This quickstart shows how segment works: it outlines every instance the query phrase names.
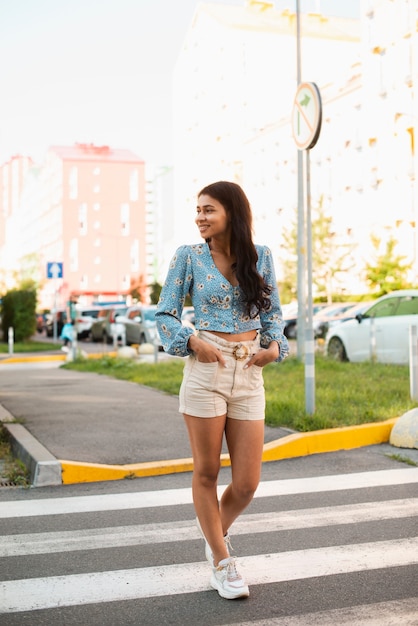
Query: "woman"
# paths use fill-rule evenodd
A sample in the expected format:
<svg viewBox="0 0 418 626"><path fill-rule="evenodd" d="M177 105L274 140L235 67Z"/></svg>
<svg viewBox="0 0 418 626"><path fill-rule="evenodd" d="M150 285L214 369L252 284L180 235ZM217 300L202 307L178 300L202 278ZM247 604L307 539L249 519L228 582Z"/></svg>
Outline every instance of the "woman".
<svg viewBox="0 0 418 626"><path fill-rule="evenodd" d="M173 257L157 309L156 319L164 350L173 355L188 356L179 396L180 404L179 411L183 413L191 445L194 466L192 488L198 527L205 540L205 554L212 568L211 585L224 598L233 599L250 595L248 587L238 572L235 561L230 555L229 528L237 517L250 504L260 479L264 432L265 401L262 368L273 361L281 361L288 355L288 344L283 332L284 328L271 253L267 247L255 245L252 240L252 215L248 199L238 184L222 181L206 186L198 195L196 223L205 243L180 246ZM232 480L218 503L217 486L222 444L224 432L230 457ZM196 333L181 324L182 309L188 293L194 306Z"/></svg>

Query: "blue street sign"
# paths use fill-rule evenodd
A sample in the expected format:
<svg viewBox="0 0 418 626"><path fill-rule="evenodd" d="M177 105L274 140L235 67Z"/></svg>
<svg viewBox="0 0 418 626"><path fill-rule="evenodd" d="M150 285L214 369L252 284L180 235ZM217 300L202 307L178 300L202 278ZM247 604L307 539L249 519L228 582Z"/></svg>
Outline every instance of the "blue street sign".
<svg viewBox="0 0 418 626"><path fill-rule="evenodd" d="M47 265L47 277L48 279L52 278L54 279L63 278L63 263L61 262L48 262Z"/></svg>

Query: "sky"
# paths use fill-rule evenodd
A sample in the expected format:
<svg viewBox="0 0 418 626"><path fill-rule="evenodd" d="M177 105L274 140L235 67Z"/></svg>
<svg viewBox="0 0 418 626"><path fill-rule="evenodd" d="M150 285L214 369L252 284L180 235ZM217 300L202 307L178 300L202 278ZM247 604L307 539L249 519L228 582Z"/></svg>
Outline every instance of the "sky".
<svg viewBox="0 0 418 626"><path fill-rule="evenodd" d="M0 165L16 154L31 156L36 161L41 161L50 145L72 145L77 142L130 149L151 165L172 165L171 139L172 125L172 71L198 4L198 0L0 0ZM319 11L327 15L360 17L360 0L300 0L300 11ZM296 9L296 0L273 0L276 9ZM244 5L246 0L210 0L219 4Z"/></svg>

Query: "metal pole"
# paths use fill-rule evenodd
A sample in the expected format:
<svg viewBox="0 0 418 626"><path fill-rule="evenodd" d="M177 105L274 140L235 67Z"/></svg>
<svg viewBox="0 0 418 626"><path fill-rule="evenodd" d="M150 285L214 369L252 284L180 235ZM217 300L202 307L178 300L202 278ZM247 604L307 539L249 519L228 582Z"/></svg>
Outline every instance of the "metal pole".
<svg viewBox="0 0 418 626"><path fill-rule="evenodd" d="M311 207L310 176L310 151L306 149L306 228L307 250L307 285L308 289L307 300L307 315L305 351L305 402L306 412L311 415L315 412L315 352L313 322L312 273L312 230Z"/></svg>
<svg viewBox="0 0 418 626"><path fill-rule="evenodd" d="M56 281L55 279L54 297L54 301L53 322L53 340L55 344L57 340L57 290Z"/></svg>
<svg viewBox="0 0 418 626"><path fill-rule="evenodd" d="M301 150L297 150L297 173L298 185L297 196L298 200L297 211L297 290L298 310L297 333L297 357L302 360L304 355L306 303L305 286L305 269L306 265L305 258L305 226L304 203L303 166L303 154ZM300 11L299 0L296 0L297 60L297 87L301 82L301 49L300 26Z"/></svg>
<svg viewBox="0 0 418 626"><path fill-rule="evenodd" d="M13 327L9 327L8 330L8 351L9 355L13 355L14 351L14 331Z"/></svg>
<svg viewBox="0 0 418 626"><path fill-rule="evenodd" d="M417 325L411 325L409 331L409 355L410 377L410 396L411 400L416 401L418 398L418 352L417 329Z"/></svg>

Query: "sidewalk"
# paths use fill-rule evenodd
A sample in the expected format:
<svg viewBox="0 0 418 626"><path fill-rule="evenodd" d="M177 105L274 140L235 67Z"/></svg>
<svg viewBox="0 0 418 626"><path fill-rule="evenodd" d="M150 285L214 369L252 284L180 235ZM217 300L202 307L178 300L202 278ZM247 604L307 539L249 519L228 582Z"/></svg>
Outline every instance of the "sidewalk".
<svg viewBox="0 0 418 626"><path fill-rule="evenodd" d="M31 468L31 483L35 486L66 483L89 482L190 471L192 467L189 444L182 417L178 412L178 398L141 385L96 374L65 370L55 366L44 368L28 366L23 369L10 368L4 360L0 365L0 421L4 421L14 441L14 453ZM264 462L316 453L347 449L387 442L395 419L384 423L301 434L292 432L287 429L265 427ZM229 465L225 447L221 464ZM62 356L55 353L49 357Z"/></svg>

